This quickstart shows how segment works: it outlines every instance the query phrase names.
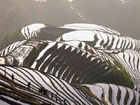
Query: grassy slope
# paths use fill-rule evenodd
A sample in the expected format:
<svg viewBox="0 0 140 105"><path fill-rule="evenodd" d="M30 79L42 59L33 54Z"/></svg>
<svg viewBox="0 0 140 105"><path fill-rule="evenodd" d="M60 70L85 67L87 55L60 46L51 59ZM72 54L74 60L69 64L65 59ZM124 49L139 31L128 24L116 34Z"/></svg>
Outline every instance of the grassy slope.
<svg viewBox="0 0 140 105"><path fill-rule="evenodd" d="M16 31L5 35L3 36L1 36L0 41L0 49L1 49L16 41L23 40L24 38L22 34L21 36L20 29Z"/></svg>

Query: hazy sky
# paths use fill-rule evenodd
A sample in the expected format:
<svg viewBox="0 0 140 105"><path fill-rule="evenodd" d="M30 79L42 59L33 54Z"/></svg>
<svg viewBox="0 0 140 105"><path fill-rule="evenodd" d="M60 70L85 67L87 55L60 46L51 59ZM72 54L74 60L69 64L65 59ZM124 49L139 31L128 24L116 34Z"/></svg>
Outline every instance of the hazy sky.
<svg viewBox="0 0 140 105"><path fill-rule="evenodd" d="M125 34L134 38L140 39L140 6L140 1L138 0L74 0L76 1L72 2L74 8L75 8L79 11L80 15L82 15L84 21L85 18L85 22L98 24L103 25L104 25L113 29L120 31L120 32Z"/></svg>
<svg viewBox="0 0 140 105"><path fill-rule="evenodd" d="M62 25L72 23L86 23L103 25L107 27L111 28L125 34L134 38L140 39L140 0L42 0L39 2L37 2L41 0L2 0L0 2L0 17L1 15L0 22L0 33L4 33L13 31L20 27L33 23L39 22L47 24L60 25ZM4 8L7 7L8 5L8 8Z"/></svg>

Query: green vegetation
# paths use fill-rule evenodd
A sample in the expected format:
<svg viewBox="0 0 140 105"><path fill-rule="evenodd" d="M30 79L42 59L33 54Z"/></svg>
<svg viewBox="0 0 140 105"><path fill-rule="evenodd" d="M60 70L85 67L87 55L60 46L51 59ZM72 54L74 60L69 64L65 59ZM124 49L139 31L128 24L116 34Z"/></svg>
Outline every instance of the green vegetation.
<svg viewBox="0 0 140 105"><path fill-rule="evenodd" d="M93 83L91 84L95 83L107 83L119 85L124 86L131 88L135 87L134 86L133 82L130 76L126 71L122 65L117 61L114 62L116 66L116 68L115 68L110 72L106 74L102 75L102 74L98 76L91 80L95 80L91 82Z"/></svg>
<svg viewBox="0 0 140 105"><path fill-rule="evenodd" d="M16 41L23 40L24 38L25 37L21 34L20 30L22 29L18 29L17 31L10 33L8 33L8 34L1 37L0 40L0 49L1 49Z"/></svg>
<svg viewBox="0 0 140 105"><path fill-rule="evenodd" d="M99 102L105 104L103 105L108 105L107 102L103 101L105 100L101 100L93 93L92 93L88 87L78 84L73 84L75 83L71 84L75 87L77 87L81 90L86 92L83 93L87 92L87 96L88 94L91 98L92 96L94 100L95 99L99 101Z"/></svg>
<svg viewBox="0 0 140 105"><path fill-rule="evenodd" d="M121 69L119 71L118 69L118 74L121 74L122 78L119 78L121 82L121 79L125 78L126 82L127 83L123 83L127 85L128 84L132 89L133 85L133 82L130 75L126 72L125 68L117 61L115 61L115 65L119 68Z"/></svg>

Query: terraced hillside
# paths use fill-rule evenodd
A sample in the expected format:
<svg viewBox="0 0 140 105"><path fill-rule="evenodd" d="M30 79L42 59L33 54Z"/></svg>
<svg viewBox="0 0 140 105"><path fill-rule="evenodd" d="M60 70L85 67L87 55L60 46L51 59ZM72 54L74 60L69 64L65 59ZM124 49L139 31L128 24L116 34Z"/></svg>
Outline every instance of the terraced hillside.
<svg viewBox="0 0 140 105"><path fill-rule="evenodd" d="M0 50L0 79L1 77L0 85L0 102L8 104L29 104L40 105L44 104L63 105L118 105L140 105L140 93L139 95L140 87L140 70L140 53L140 44L139 40L134 39L123 35L123 34L111 29L106 27L93 24L69 24L62 26L57 26L44 24L40 23L37 23L24 27L11 36L13 39L9 45ZM19 39L14 39L13 35L18 36L19 34Z"/></svg>

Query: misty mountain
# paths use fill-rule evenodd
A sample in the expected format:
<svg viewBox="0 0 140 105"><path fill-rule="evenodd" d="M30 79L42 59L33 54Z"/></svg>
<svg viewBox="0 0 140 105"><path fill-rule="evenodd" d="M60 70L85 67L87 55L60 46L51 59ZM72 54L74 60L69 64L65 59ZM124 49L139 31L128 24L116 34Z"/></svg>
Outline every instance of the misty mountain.
<svg viewBox="0 0 140 105"><path fill-rule="evenodd" d="M63 24L62 20L69 20L73 19L74 20L78 20L79 17L75 16L75 15L67 6L67 5L59 0L58 1L54 0L46 2L40 3L30 0L13 0L15 1L7 0L4 0L0 1L0 34L5 34L9 32L14 31L18 28L23 26L29 24L36 22L41 22L49 24L60 24L60 20ZM66 14L64 15L63 15L63 19L58 17L62 16L59 14ZM68 21L71 22L73 21Z"/></svg>

